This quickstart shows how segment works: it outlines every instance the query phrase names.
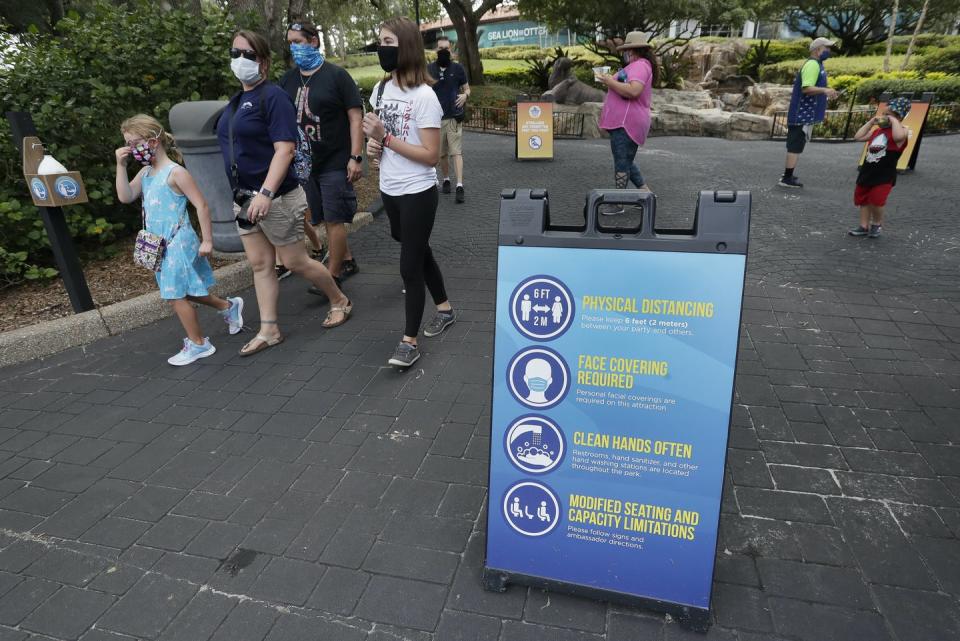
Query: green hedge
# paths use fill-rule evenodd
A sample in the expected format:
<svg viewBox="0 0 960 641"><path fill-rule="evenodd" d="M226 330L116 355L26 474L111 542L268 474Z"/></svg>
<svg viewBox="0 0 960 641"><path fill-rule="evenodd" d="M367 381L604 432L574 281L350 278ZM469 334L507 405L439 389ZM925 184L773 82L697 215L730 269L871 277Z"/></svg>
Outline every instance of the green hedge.
<svg viewBox="0 0 960 641"><path fill-rule="evenodd" d="M830 59L825 63L825 67L830 75L851 75L867 77L881 71L883 67L884 56L871 56L841 57L837 56ZM797 72L804 62L806 58L798 58L773 64L765 65L760 68L760 81L765 82L773 82L783 84L791 84ZM891 56L891 68L898 69L903 60L903 56ZM913 69L920 58L913 55L907 69Z"/></svg>
<svg viewBox="0 0 960 641"><path fill-rule="evenodd" d="M164 122L171 105L184 100L215 99L227 96L240 87L230 71L226 52L236 25L225 11L210 7L202 20L182 11L168 11L147 2L132 3L120 8L103 0L92 4L82 17L74 11L57 25L56 34L24 34L19 44L7 39L0 46L0 58L5 62L0 78L0 98L5 110L32 112L39 135L49 150L64 165L83 174L90 203L65 208L70 233L83 256L103 255L117 238L140 225L137 207L121 207L114 200L115 159L113 150L124 143L118 126L123 119L137 112L151 113ZM21 160L10 137L9 123L0 118L0 286L55 275L47 237L21 174Z"/></svg>
<svg viewBox="0 0 960 641"><path fill-rule="evenodd" d="M938 79L893 79L887 78L867 79L857 87L857 94L858 102L864 102L877 99L883 92L889 92L894 94L907 93L913 93L918 94L931 91L936 93L936 103L960 102L960 77L951 76Z"/></svg>
<svg viewBox="0 0 960 641"><path fill-rule="evenodd" d="M960 46L960 36L928 33L918 35L915 45L914 53L928 53L935 49L954 46ZM894 54L905 54L912 36L894 36L892 50ZM866 46L862 54L867 55L885 55L887 43L884 41Z"/></svg>
<svg viewBox="0 0 960 641"><path fill-rule="evenodd" d="M927 53L918 60L916 67L924 72L938 71L950 74L960 75L960 45L953 46L934 50Z"/></svg>

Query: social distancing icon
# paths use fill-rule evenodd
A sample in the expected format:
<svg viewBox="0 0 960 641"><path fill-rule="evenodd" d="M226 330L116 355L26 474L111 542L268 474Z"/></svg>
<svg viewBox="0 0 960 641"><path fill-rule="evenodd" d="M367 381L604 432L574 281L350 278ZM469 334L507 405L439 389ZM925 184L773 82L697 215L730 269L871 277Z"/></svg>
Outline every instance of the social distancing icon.
<svg viewBox="0 0 960 641"><path fill-rule="evenodd" d="M556 339L569 329L575 312L575 307L573 297L566 285L559 280L549 276L533 276L523 281L514 291L511 297L511 318L514 325L522 334L534 340L543 341Z"/></svg>

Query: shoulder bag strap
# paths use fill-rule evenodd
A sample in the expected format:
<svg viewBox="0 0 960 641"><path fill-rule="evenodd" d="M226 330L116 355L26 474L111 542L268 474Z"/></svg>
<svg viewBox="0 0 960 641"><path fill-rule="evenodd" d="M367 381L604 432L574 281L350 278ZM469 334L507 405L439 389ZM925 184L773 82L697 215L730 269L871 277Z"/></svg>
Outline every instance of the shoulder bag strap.
<svg viewBox="0 0 960 641"><path fill-rule="evenodd" d="M382 104L382 97L384 92L385 86L389 79L384 79L379 83L375 104L375 112L379 117L380 113Z"/></svg>
<svg viewBox="0 0 960 641"><path fill-rule="evenodd" d="M235 156L234 145L234 122L238 112L237 105L242 94L242 91L229 100L227 107L233 108L228 121L228 133L231 165L230 165L232 184L233 188L239 187L239 177L238 168ZM227 111L225 107L225 116Z"/></svg>

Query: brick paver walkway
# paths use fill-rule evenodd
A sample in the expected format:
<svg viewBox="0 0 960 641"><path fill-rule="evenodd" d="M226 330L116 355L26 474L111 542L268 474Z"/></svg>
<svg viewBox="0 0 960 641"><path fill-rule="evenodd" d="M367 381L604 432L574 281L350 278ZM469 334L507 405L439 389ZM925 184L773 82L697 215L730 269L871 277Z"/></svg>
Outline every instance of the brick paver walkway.
<svg viewBox="0 0 960 641"><path fill-rule="evenodd" d="M196 366L174 369L163 361L179 344L180 328L172 319L48 359L0 370L0 640L44 639L200 641L319 640L645 641L649 639L943 641L960 638L960 277L954 177L956 138L927 139L916 175L904 176L893 195L886 235L878 241L847 238L856 146L812 145L800 163L806 190L789 193L772 187L782 164L782 144L654 138L639 159L667 220L690 221L699 188L752 189L754 197L752 242L714 598L715 624L705 638L655 614L517 587L499 595L480 588L489 415L497 195L504 186L547 186L555 219L573 219L589 186L609 185L611 160L604 141L560 141L553 164L515 163L510 138L467 135L467 205L444 196L434 242L461 320L440 339L424 339L424 359L405 374L383 365L403 325L396 250L381 219L352 239L363 272L347 284L357 315L342 328L327 332L318 327L324 307L294 277L281 283L284 344L248 360L234 354L249 334L228 338L206 314L219 353Z"/></svg>

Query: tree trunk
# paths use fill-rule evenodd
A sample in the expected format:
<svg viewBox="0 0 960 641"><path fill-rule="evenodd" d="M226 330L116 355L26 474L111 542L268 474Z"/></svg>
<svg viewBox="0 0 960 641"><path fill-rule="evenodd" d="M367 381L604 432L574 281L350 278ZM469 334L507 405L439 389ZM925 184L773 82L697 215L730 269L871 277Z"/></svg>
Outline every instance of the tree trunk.
<svg viewBox="0 0 960 641"><path fill-rule="evenodd" d="M325 26L319 27L324 55L333 58L336 54L330 34L329 28Z"/></svg>
<svg viewBox="0 0 960 641"><path fill-rule="evenodd" d="M904 59L901 65L900 70L906 69L914 48L916 40L923 26L929 5L929 0L925 0L917 23L912 36Z"/></svg>
<svg viewBox="0 0 960 641"><path fill-rule="evenodd" d="M478 39L477 34L478 20L468 16L460 23L455 23L458 39L458 46L460 63L466 69L470 85L485 85L482 60L480 56Z"/></svg>
<svg viewBox="0 0 960 641"><path fill-rule="evenodd" d="M64 18L65 13L63 0L46 0L47 7L49 12L49 22L51 29L55 27L58 22Z"/></svg>
<svg viewBox="0 0 960 641"><path fill-rule="evenodd" d="M890 60L898 15L899 5L899 0L894 0L888 32L886 51L883 66L883 72L890 72Z"/></svg>
<svg viewBox="0 0 960 641"><path fill-rule="evenodd" d="M305 11L306 0L289 0L287 11L287 20L291 23L295 21L306 19L306 9Z"/></svg>
<svg viewBox="0 0 960 641"><path fill-rule="evenodd" d="M492 0L486 0L478 7L472 9L472 3L461 0L440 0L441 4L446 10L457 33L458 40L457 45L460 63L466 70L471 85L484 85L483 66L479 51L479 45L477 32L481 18L499 3Z"/></svg>

